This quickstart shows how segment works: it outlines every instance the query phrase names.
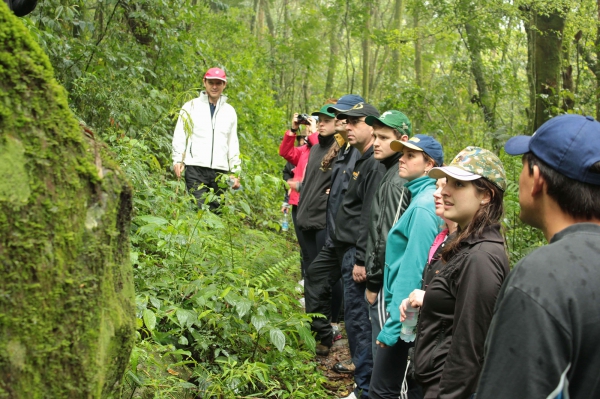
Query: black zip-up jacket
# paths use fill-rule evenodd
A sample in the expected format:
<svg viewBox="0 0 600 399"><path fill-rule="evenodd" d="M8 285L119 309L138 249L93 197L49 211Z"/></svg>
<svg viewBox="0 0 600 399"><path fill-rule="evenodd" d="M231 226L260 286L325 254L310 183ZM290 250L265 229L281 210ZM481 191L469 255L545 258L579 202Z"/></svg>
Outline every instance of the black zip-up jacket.
<svg viewBox="0 0 600 399"><path fill-rule="evenodd" d="M555 234L546 246L537 249L522 259L513 269L499 294L494 316L485 344L485 362L477 392L477 399L552 398L586 399L600 398L600 386L598 378L600 367L600 352L597 339L600 335L600 303L597 290L600 285L600 225L593 223L575 223Z"/></svg>
<svg viewBox="0 0 600 399"><path fill-rule="evenodd" d="M371 205L378 186L385 172L385 166L373 157L373 147L371 146L356 163L347 191L343 199L335 219L335 226L334 243L336 247L356 247L355 265L365 266L365 260Z"/></svg>
<svg viewBox="0 0 600 399"><path fill-rule="evenodd" d="M484 359L484 342L492 319L495 303L502 284L509 272L509 264L499 223L484 229L481 237L470 236L461 243L460 250L446 263L440 260L431 266L437 268L435 273L427 273L427 266L424 271L424 277L432 276L431 281L422 281L426 291L419 318L414 358L416 379L426 392L426 397L435 397L439 399L468 399L476 390Z"/></svg>
<svg viewBox="0 0 600 399"><path fill-rule="evenodd" d="M396 215L401 216L409 205L411 193L404 185L407 181L399 176L398 163L401 153L397 153L381 161L387 170L380 183L379 187L371 205L371 211L365 264L367 277L366 288L372 292L379 292L383 284L383 274L385 263L385 257L387 236L396 219Z"/></svg>
<svg viewBox="0 0 600 399"><path fill-rule="evenodd" d="M331 187L329 195L326 214L327 228L327 233L326 246L330 248L334 246L333 239L335 228L335 219L341 203L346 193L349 182L357 160L361 157L360 152L353 147L345 143L341 137L337 140L341 148L335 161L332 168Z"/></svg>
<svg viewBox="0 0 600 399"><path fill-rule="evenodd" d="M330 167L327 171L321 171L321 166L322 160L335 140L333 135L324 137L320 135L318 137L319 143L312 146L310 152L303 180L298 207L297 222L301 230L318 230L325 229L326 225L326 212L328 196L326 190L330 188L332 171Z"/></svg>

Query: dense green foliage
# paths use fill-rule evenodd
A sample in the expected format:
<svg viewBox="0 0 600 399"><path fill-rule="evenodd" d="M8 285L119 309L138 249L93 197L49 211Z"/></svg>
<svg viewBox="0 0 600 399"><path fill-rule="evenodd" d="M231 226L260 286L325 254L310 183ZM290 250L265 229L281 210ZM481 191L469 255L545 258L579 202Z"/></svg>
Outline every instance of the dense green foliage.
<svg viewBox="0 0 600 399"><path fill-rule="evenodd" d="M512 264L542 242L542 235L518 221L518 181L521 159L505 156L500 147L511 135L531 133L535 121L563 112L598 113L597 2L532 1L406 0L172 0L117 0L65 2L61 0L42 0L33 14L23 20L48 54L60 82L66 87L73 112L107 142L129 177L135 189L131 257L136 269L138 339L124 388L124 396L160 397L192 394L199 390L209 396L324 397L322 380L310 360L314 342L308 333L308 320L294 300L298 258L290 236L279 234L278 211L284 189L279 177L283 162L276 154L280 138L293 111L312 112L328 98L352 92L361 94L382 110L397 108L411 117L416 133L431 133L444 144L447 162L466 145L479 145L498 152L505 165L510 182L505 199L505 230ZM192 209L182 183L176 182L170 170L170 141L178 108L200 90L202 73L211 66L224 66L230 78L226 92L238 114L244 190L224 195L222 216ZM536 92L536 74L545 72L536 61L534 47L548 37L536 23L548 15L564 23L557 54L559 75Z"/></svg>

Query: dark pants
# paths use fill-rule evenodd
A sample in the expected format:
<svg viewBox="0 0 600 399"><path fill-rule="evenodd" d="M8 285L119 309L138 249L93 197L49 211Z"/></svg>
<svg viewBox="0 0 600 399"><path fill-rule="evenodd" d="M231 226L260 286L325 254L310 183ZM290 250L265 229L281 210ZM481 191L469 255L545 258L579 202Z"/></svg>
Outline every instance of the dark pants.
<svg viewBox="0 0 600 399"><path fill-rule="evenodd" d="M401 388L407 365L407 357L409 348L415 345L413 343L409 343L399 340L396 344L390 347L378 348L374 363L370 385L369 399L396 399L400 396ZM408 388L408 399L423 399L423 394L421 388L413 379L407 376Z"/></svg>
<svg viewBox="0 0 600 399"><path fill-rule="evenodd" d="M357 398L362 391L362 397L365 398L369 395L369 389L373 364L371 342L371 324L367 305L365 299L366 282L361 283L357 283L353 280L352 273L355 263L355 257L356 249L352 247L348 249L337 248L338 259L341 264L341 270L344 288L344 313L345 327L352 359L355 366L354 379L357 386L354 392Z"/></svg>
<svg viewBox="0 0 600 399"><path fill-rule="evenodd" d="M203 196L213 188L214 195L218 196L224 192L224 190L218 186L216 181L219 174L226 173L226 171L217 170L199 166L191 165L186 165L184 175L187 189L196 199L196 204L200 209L206 198ZM208 203L210 210L215 211L219 206L219 202L217 197Z"/></svg>
<svg viewBox="0 0 600 399"><path fill-rule="evenodd" d="M306 245L304 242L304 237L302 234L302 230L298 226L297 221L297 217L298 205L292 205L292 218L297 239L300 247L301 257L301 273L303 280L306 274L306 270L309 264L308 261L308 254L306 250Z"/></svg>
<svg viewBox="0 0 600 399"><path fill-rule="evenodd" d="M301 230L302 235L307 254L307 264L310 265L314 260L317 256L325 244L327 234L326 229L311 229L309 230Z"/></svg>
<svg viewBox="0 0 600 399"><path fill-rule="evenodd" d="M333 342L333 331L330 321L337 322L342 303L343 293L343 288L341 278L341 271L335 248L324 247L313 262L308 267L305 279L305 308L307 313L319 313L325 315L327 318L313 318L311 325L312 330L316 333L316 340L327 346L331 346Z"/></svg>

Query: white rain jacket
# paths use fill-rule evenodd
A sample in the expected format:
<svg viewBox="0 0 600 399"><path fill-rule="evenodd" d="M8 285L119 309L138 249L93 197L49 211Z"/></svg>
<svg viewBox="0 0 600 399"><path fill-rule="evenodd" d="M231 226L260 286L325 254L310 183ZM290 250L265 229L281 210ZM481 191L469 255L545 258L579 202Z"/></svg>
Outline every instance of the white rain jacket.
<svg viewBox="0 0 600 399"><path fill-rule="evenodd" d="M195 165L223 171L237 172L240 170L239 145L237 133L237 115L233 107L227 103L227 97L222 95L217 103L213 119L211 115L209 101L206 92L202 91L198 97L184 104L181 110L175 129L172 142L173 150L172 158L174 163L183 162L187 165Z"/></svg>

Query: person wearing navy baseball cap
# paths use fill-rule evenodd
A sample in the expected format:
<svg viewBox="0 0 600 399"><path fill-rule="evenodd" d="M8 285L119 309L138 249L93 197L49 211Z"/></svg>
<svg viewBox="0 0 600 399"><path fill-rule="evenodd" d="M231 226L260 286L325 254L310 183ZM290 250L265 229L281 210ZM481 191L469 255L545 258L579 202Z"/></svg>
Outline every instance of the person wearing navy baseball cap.
<svg viewBox="0 0 600 399"><path fill-rule="evenodd" d="M486 343L485 361L477 392L477 399L530 398L564 398L579 399L600 397L597 371L600 367L600 350L596 339L600 334L600 300L596 299L600 282L600 160L600 123L588 116L568 114L555 117L546 122L531 136L512 137L505 145L505 151L511 155L521 155L523 166L519 179L520 218L526 223L541 230L549 243L526 256L516 265L501 289Z"/></svg>
<svg viewBox="0 0 600 399"><path fill-rule="evenodd" d="M204 197L213 189L216 195L224 190L217 184L218 175L228 174L233 189L240 188L240 183L238 177L241 167L239 144L237 133L237 115L233 107L227 103L227 97L222 94L227 84L227 77L225 71L216 67L207 70L202 81L206 91L201 91L199 97L191 100L183 105L173 134L172 149L173 169L176 176L181 179L183 171L187 189L196 198L196 202L199 208L204 202ZM215 195L209 202L210 210L217 210L219 205Z"/></svg>

